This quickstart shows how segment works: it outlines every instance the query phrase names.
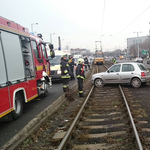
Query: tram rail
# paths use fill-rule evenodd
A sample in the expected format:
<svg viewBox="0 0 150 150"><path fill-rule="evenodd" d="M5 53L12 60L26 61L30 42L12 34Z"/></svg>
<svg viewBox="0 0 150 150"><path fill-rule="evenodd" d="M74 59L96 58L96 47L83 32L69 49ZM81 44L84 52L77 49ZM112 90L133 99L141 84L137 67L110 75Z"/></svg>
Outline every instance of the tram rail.
<svg viewBox="0 0 150 150"><path fill-rule="evenodd" d="M147 150L150 146L150 133L149 135L150 130L148 126L148 120L142 109L140 105L135 98L134 94L130 90L129 86L113 85L106 85L103 87L97 88L91 85L90 76L86 78L87 83L84 87L86 98L75 99L80 103L73 102L70 114L63 116L63 112L60 112L60 114L63 118L61 120L59 116L56 116L58 123L53 125L54 129L52 129L49 127L50 118L45 124L40 126L40 128L37 132L32 134L24 143L28 140L35 141L35 144L31 144L30 148L34 145L36 145L36 141L38 141L37 145L46 149L45 147L49 147L50 149L67 150L72 150L87 149L94 150L103 149L120 150L118 149L127 150L127 149L134 150L141 149ZM92 74L98 71L99 72L105 71L107 69L102 65L94 65L91 75ZM42 134L46 140L46 143L40 142L41 138L36 137ZM105 63L105 66L110 67L111 63ZM76 94L75 87L71 95ZM20 150L23 145L14 150ZM69 110L71 108L65 107ZM91 87L91 90L88 88ZM51 122L50 126L52 126ZM48 137L44 136L48 135ZM55 135L59 135L58 137ZM43 129L46 128L46 130Z"/></svg>
<svg viewBox="0 0 150 150"><path fill-rule="evenodd" d="M120 84L119 87L114 87L114 89L109 88L111 87L96 88L92 87L90 91L81 108L75 118L68 131L59 146L58 149L59 150L70 148L75 150L80 149L115 149L115 150L120 149L136 149L143 150L142 144L137 131L129 106L124 93ZM112 111L104 111L102 115L94 111L93 111L92 107L100 111L99 109L102 109L103 106L105 109L109 109ZM116 105L115 103L111 105L111 104L115 100L110 100L112 95L111 96L111 92L115 92L112 94L118 94L115 98L119 98L116 101ZM101 119L93 119L92 116L95 117L97 116ZM131 133L133 132L128 132L131 127L134 134ZM125 140L123 141L117 142L120 139ZM109 99L105 94L110 95ZM122 96L123 101L119 102ZM90 141L91 139L95 142L96 143L90 142ZM106 104L107 99L110 104ZM73 134L77 133L75 138L73 135ZM100 133L97 133L98 130L100 130ZM134 139L136 142L136 144L134 144ZM81 139L86 139L86 143L84 140ZM102 95L106 96L102 98ZM111 127L113 129L113 133L111 129ZM101 131L105 129L105 132ZM106 141L104 142L98 142L100 141ZM96 108L95 105L98 107L100 108ZM103 103L105 104L99 104L101 103L99 102ZM119 137L116 139L117 135ZM110 119L111 123L109 124ZM71 136L74 137L74 138L71 138ZM84 114L83 116L83 112L84 110ZM102 101L100 100L103 99ZM126 115L123 114L125 113Z"/></svg>

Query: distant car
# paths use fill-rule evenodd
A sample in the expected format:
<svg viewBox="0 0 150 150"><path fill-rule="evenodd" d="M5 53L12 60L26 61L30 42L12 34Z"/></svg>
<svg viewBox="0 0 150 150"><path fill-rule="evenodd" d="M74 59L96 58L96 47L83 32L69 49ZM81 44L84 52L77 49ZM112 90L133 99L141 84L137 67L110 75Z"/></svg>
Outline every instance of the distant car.
<svg viewBox="0 0 150 150"><path fill-rule="evenodd" d="M147 64L150 64L150 59L147 59Z"/></svg>
<svg viewBox="0 0 150 150"><path fill-rule="evenodd" d="M138 62L143 63L143 59L139 57L140 58L135 58L134 62Z"/></svg>
<svg viewBox="0 0 150 150"><path fill-rule="evenodd" d="M127 63L118 63L110 67L107 71L99 73L97 73L93 75L91 80L95 87L102 87L106 84L123 84L121 83L131 84L134 88L138 88L142 85L140 84L144 84L150 81L150 73L148 69L141 63L129 62Z"/></svg>

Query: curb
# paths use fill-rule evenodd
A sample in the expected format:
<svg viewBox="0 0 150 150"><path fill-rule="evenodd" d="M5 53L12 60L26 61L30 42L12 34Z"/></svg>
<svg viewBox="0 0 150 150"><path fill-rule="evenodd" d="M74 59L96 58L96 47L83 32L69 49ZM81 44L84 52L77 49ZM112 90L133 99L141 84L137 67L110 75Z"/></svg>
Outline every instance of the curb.
<svg viewBox="0 0 150 150"><path fill-rule="evenodd" d="M61 96L56 100L49 106L44 110L40 113L34 118L20 131L19 132L19 133L12 138L3 146L0 149L1 150L11 150L18 146L21 142L27 138L39 125L52 114L61 106L66 99L65 96L65 94L64 94Z"/></svg>
<svg viewBox="0 0 150 150"><path fill-rule="evenodd" d="M14 149L30 135L40 124L56 111L63 103L66 99L65 97L65 93L62 95L49 106L40 113L34 118L21 130L13 137L4 145L0 148L0 150L10 150ZM75 90L77 87L77 82L70 88ZM89 73L89 71L88 71L85 76L87 76Z"/></svg>

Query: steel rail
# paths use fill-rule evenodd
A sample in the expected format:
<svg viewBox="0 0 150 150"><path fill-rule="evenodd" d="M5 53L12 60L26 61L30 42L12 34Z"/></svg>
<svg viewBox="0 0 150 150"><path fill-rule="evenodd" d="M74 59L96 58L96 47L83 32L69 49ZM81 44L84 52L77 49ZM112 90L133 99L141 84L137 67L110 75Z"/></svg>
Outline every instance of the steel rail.
<svg viewBox="0 0 150 150"><path fill-rule="evenodd" d="M85 99L84 103L80 109L73 122L67 132L65 136L61 142L57 150L63 150L65 148L66 144L67 143L69 138L70 138L70 134L71 135L74 128L79 118L80 117L83 110L92 92L94 87L94 85L93 85L87 97L86 96L86 101Z"/></svg>
<svg viewBox="0 0 150 150"><path fill-rule="evenodd" d="M121 92L124 99L125 104L129 115L132 126L134 133L137 143L138 147L139 150L143 150L143 148L139 137L138 134L136 127L134 123L132 115L129 107L125 96L123 91L120 85L119 84L119 88Z"/></svg>

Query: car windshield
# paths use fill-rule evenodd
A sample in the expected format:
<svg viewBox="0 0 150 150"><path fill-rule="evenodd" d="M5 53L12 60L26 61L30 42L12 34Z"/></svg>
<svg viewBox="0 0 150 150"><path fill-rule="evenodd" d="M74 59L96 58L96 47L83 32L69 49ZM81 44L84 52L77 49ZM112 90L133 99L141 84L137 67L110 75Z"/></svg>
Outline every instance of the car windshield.
<svg viewBox="0 0 150 150"><path fill-rule="evenodd" d="M59 65L60 64L61 56L59 55L57 56L55 56L52 60L50 56L49 58L50 60L50 64L53 65Z"/></svg>
<svg viewBox="0 0 150 150"><path fill-rule="evenodd" d="M142 64L137 64L140 69L141 70L143 71L146 70L148 69Z"/></svg>

